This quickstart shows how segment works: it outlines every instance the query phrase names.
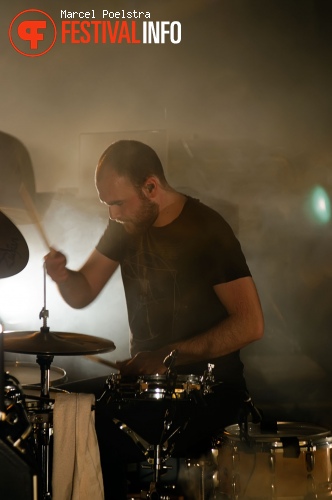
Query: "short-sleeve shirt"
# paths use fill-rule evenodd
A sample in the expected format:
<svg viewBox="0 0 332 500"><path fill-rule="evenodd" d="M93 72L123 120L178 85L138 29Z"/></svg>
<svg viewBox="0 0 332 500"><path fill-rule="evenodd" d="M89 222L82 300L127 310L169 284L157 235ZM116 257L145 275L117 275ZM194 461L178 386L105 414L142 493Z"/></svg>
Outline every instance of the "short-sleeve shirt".
<svg viewBox="0 0 332 500"><path fill-rule="evenodd" d="M104 255L120 263L127 306L130 331L131 355L144 351L152 351L174 342L193 337L213 327L228 316L227 311L215 293L213 286L251 275L240 245L231 228L220 214L189 196L179 216L168 225L160 227L151 226L146 232L138 235L129 234L121 224L110 220L108 225L96 248ZM243 368L238 351L219 358L214 358L208 361L215 365L214 373L218 379L241 380ZM201 374L207 366L206 362L178 368L178 373L188 373Z"/></svg>

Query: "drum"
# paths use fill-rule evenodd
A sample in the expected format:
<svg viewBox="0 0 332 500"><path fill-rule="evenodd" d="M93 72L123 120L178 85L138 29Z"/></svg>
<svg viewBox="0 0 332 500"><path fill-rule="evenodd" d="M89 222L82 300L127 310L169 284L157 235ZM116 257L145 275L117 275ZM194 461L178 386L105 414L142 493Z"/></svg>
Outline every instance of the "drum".
<svg viewBox="0 0 332 500"><path fill-rule="evenodd" d="M320 496L325 491L331 480L331 447L332 439L328 430L321 427L305 423L277 422L272 428L268 429L259 424L248 424L248 430L244 434L239 425L235 424L227 427L217 441L217 445L213 452L215 456L217 465L216 492L221 496L225 495L230 498L280 498L284 497L293 498L302 498L308 495Z"/></svg>
<svg viewBox="0 0 332 500"><path fill-rule="evenodd" d="M122 376L119 374L112 374L107 378L107 383L110 390L118 399L127 400L154 400L167 399L186 400L192 396L193 391L199 391L203 390L203 385L201 381L201 377L192 374L188 375L179 375L169 377L165 375L143 375L136 378Z"/></svg>
<svg viewBox="0 0 332 500"><path fill-rule="evenodd" d="M14 361L5 361L5 371L12 375L17 379L18 379L22 387L23 386L37 384L41 384L41 371L39 366L37 363L33 363ZM50 370L50 386L56 382L58 383L66 381L66 372L62 369L51 365Z"/></svg>

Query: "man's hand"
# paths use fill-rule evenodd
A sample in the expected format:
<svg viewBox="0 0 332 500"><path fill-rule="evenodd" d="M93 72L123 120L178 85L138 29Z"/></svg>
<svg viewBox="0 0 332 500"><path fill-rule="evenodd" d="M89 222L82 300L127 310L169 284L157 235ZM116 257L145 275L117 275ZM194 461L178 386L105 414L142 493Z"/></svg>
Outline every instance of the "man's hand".
<svg viewBox="0 0 332 500"><path fill-rule="evenodd" d="M44 257L46 268L48 275L52 278L55 283L60 283L66 281L69 273L67 267L66 269L67 260L64 254L52 248L49 254Z"/></svg>
<svg viewBox="0 0 332 500"><path fill-rule="evenodd" d="M167 370L167 368L163 362L170 350L163 349L156 351L152 352L144 351L137 354L132 358L127 360L121 361L116 363L117 367L120 371L121 375L127 376L130 375L143 375L164 374Z"/></svg>

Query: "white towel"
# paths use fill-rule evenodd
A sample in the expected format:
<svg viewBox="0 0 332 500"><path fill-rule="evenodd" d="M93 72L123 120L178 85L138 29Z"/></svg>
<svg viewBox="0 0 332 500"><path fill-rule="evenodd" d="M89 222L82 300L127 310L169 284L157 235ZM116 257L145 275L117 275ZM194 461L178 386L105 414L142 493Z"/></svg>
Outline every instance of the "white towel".
<svg viewBox="0 0 332 500"><path fill-rule="evenodd" d="M95 428L95 415L91 408L95 401L94 394L56 393L53 414L53 440L54 444L53 455L52 484L52 500L104 500L104 492L100 460L99 450Z"/></svg>

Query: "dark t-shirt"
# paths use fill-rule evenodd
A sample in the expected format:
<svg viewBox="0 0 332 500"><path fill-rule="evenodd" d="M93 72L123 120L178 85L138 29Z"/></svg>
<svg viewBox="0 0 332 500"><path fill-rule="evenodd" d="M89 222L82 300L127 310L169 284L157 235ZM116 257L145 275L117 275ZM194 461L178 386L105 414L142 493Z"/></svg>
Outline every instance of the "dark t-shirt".
<svg viewBox="0 0 332 500"><path fill-rule="evenodd" d="M161 227L151 226L147 232L139 235L128 234L122 225L110 220L107 229L97 245L97 250L106 256L120 263L127 305L131 337L131 355L144 351L153 351L167 344L194 336L209 329L227 317L227 312L215 293L212 286L251 275L238 241L229 225L218 213L196 200L189 197L180 215L168 225ZM243 368L238 351L227 356L177 368L178 373L186 373L203 374L209 361L215 365L214 372L216 379L241 385Z"/></svg>

